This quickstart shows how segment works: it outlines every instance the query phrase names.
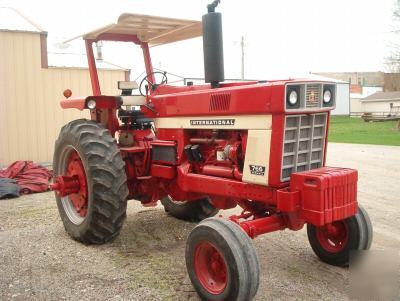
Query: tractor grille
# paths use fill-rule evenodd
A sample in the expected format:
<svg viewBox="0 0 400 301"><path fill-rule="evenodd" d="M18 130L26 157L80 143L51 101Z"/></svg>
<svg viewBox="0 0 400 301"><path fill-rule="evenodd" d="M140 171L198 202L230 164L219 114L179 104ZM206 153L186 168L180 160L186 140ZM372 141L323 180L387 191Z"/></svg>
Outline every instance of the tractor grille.
<svg viewBox="0 0 400 301"><path fill-rule="evenodd" d="M231 94L229 93L220 93L216 94L212 94L210 98L210 103L209 110L212 111L225 111L229 110L230 104L230 100Z"/></svg>
<svg viewBox="0 0 400 301"><path fill-rule="evenodd" d="M292 172L299 172L322 167L323 163L326 125L327 121L327 113L319 113L321 114L297 115L286 116L285 123L284 142L281 173L281 181L288 181Z"/></svg>
<svg viewBox="0 0 400 301"><path fill-rule="evenodd" d="M306 87L306 108L311 108L318 107L320 106L321 96L321 90L322 86L319 84L308 84Z"/></svg>

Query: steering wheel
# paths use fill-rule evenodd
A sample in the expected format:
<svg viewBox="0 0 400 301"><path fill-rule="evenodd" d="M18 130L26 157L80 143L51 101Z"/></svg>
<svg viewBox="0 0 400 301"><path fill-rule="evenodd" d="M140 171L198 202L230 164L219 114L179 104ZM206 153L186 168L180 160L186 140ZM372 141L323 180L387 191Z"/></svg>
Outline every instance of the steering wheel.
<svg viewBox="0 0 400 301"><path fill-rule="evenodd" d="M146 96L147 94L147 89L145 94L144 92L143 94L142 88L145 83L149 87L154 91L159 85L167 84L168 80L166 73L168 73L166 71L162 72L158 71L155 71L145 76L140 83L139 87L139 91L142 96ZM154 83L148 78L151 77L153 74L154 80L156 74L161 74L162 76L161 82L159 83Z"/></svg>

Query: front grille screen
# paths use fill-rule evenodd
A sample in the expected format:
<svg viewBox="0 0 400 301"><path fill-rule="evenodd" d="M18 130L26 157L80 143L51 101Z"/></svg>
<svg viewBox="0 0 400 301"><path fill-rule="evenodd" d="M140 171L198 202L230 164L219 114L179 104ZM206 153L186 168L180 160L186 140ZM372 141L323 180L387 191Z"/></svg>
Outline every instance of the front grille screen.
<svg viewBox="0 0 400 301"><path fill-rule="evenodd" d="M304 171L317 168L322 167L323 162L327 117L327 113L321 113L319 114L297 115L286 116L285 123L284 141L282 162L281 175L281 181L286 181L290 179L291 173Z"/></svg>
<svg viewBox="0 0 400 301"><path fill-rule="evenodd" d="M309 108L320 107L321 97L322 92L321 90L322 86L319 84L307 84L306 87L306 108Z"/></svg>

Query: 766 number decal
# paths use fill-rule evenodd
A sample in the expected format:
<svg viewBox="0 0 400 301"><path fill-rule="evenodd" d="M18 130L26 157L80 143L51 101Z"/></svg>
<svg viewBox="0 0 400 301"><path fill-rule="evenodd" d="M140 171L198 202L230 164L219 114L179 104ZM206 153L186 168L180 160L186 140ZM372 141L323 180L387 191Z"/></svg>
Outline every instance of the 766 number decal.
<svg viewBox="0 0 400 301"><path fill-rule="evenodd" d="M254 175L263 176L264 176L265 172L265 166L257 165L249 165L250 169L250 173Z"/></svg>

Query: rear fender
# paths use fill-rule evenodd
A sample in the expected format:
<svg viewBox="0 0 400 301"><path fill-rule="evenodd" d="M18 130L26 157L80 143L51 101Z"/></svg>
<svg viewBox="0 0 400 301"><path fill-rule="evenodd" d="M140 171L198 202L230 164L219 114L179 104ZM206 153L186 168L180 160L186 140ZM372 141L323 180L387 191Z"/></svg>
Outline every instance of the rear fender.
<svg viewBox="0 0 400 301"><path fill-rule="evenodd" d="M87 104L89 100L96 100L96 109L119 109L122 104L122 100L120 96L104 96L100 95L102 96L97 96L79 97L60 100L60 104L63 109L67 109L74 108L80 110L88 109Z"/></svg>
<svg viewBox="0 0 400 301"><path fill-rule="evenodd" d="M120 126L116 115L116 110L120 108L122 104L122 100L120 96L105 96L101 95L99 96L93 96L72 98L61 100L60 103L61 107L64 109L74 108L80 110L89 109L90 111L91 119L95 121L104 125L110 132L113 137ZM86 106L90 100L96 100L96 105L95 109L90 109Z"/></svg>

